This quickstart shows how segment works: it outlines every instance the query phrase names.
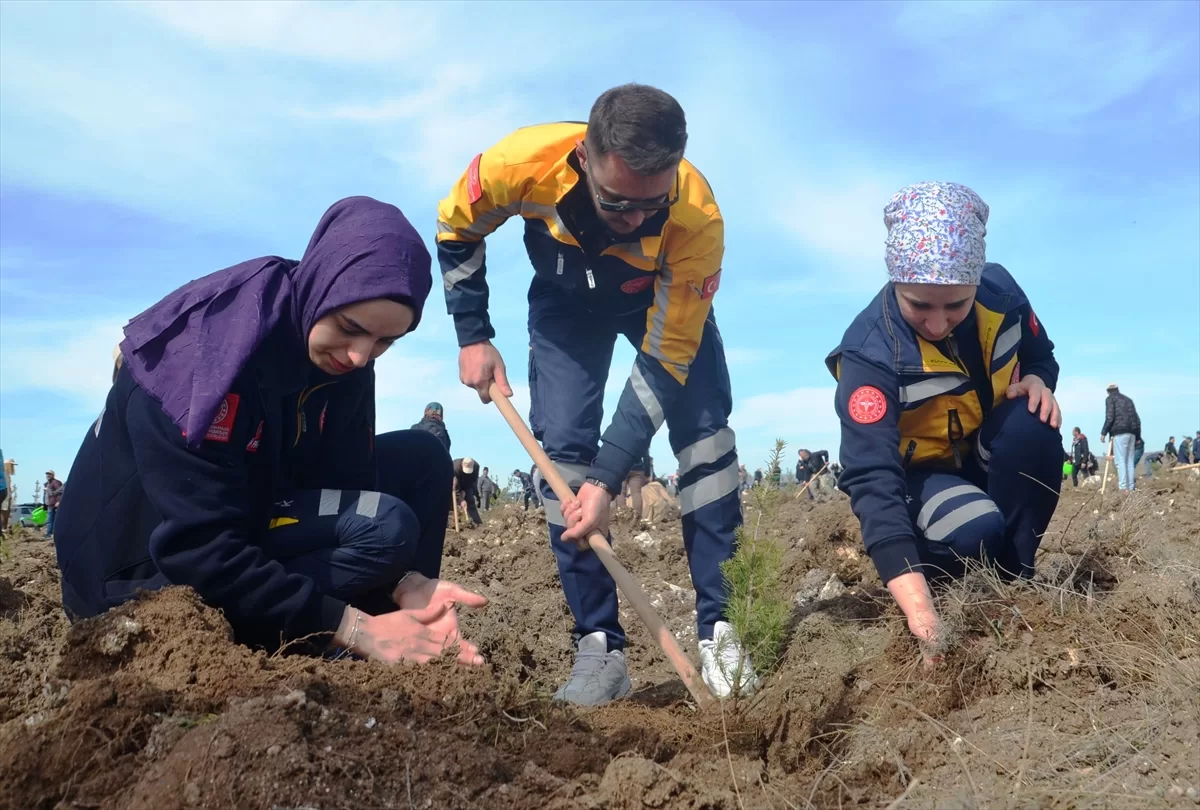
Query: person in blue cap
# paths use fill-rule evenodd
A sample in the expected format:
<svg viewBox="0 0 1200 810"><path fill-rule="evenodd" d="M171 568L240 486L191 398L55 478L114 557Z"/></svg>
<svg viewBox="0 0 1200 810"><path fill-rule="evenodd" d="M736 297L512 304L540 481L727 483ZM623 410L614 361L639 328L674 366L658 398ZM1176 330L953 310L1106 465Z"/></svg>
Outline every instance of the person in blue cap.
<svg viewBox="0 0 1200 810"><path fill-rule="evenodd" d="M1004 267L985 261L985 237L989 208L973 190L955 183L920 183L898 192L885 207L887 285L855 319L826 361L837 382L835 405L841 424L841 490L848 493L868 552L880 576L906 616L910 630L925 646L926 661L933 661L942 628L929 589L929 580L962 575L969 560L993 565L1003 577L1032 577L1036 551L1057 505L1063 459L1060 409L1053 394L1059 374L1053 345L1024 292Z"/></svg>
<svg viewBox="0 0 1200 810"><path fill-rule="evenodd" d="M415 430L421 430L431 433L439 439L449 453L451 440L444 422L443 406L437 402L430 402L424 409L423 418L411 427Z"/></svg>
<svg viewBox="0 0 1200 810"><path fill-rule="evenodd" d="M91 617L133 598L137 590L190 585L206 603L223 611L240 642L273 650L297 639L322 640L380 662L427 661L454 647L464 665L483 664L476 647L459 637L455 605L482 606L487 599L438 578L451 486L451 459L441 443L421 430L375 434L374 360L418 325L431 284L431 255L398 208L364 197L341 200L325 212L300 262L269 256L241 263L186 284L125 326L120 365L102 413L86 434L74 464L55 533L65 610L72 620Z"/></svg>

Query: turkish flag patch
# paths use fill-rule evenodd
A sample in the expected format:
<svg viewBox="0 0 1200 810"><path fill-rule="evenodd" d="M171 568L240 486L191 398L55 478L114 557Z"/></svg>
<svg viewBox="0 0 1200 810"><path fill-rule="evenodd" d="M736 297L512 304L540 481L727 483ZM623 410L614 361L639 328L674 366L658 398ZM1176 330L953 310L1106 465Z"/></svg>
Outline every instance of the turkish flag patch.
<svg viewBox="0 0 1200 810"><path fill-rule="evenodd" d="M224 443L228 443L230 440L240 398L239 394L231 393L224 397L210 426L205 436L206 440Z"/></svg>
<svg viewBox="0 0 1200 810"><path fill-rule="evenodd" d="M1031 331L1034 337L1038 337L1040 330L1040 325L1035 313L1031 308L1029 322Z"/></svg>
<svg viewBox="0 0 1200 810"><path fill-rule="evenodd" d="M861 386L851 394L848 407L849 414L854 421L860 424L872 424L878 422L887 414L887 402L882 392L873 386Z"/></svg>
<svg viewBox="0 0 1200 810"><path fill-rule="evenodd" d="M480 175L480 166L482 155L480 152L472 161L467 172L467 184L468 202L473 205L482 199L483 193Z"/></svg>
<svg viewBox="0 0 1200 810"><path fill-rule="evenodd" d="M720 270L705 279L701 287L700 296L702 300L706 300L712 298L718 290L720 285L721 272Z"/></svg>
<svg viewBox="0 0 1200 810"><path fill-rule="evenodd" d="M620 288L624 293L631 294L641 292L649 288L654 283L654 276L650 273L627 281L622 284Z"/></svg>

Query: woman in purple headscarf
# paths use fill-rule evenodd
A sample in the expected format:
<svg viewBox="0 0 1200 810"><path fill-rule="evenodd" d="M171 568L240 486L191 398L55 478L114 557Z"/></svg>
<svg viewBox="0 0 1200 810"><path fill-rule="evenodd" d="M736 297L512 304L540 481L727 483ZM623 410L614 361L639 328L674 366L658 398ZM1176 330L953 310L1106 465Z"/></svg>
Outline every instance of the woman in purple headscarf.
<svg viewBox="0 0 1200 810"><path fill-rule="evenodd" d="M962 575L969 563L992 565L1002 577L1033 577L1036 551L1057 505L1062 454L1061 413L1053 393L1059 373L1053 345L1025 293L1004 267L985 261L985 239L989 208L975 192L961 184L926 182L901 189L885 207L887 283L871 304L857 316L826 363L838 382L835 403L841 423L841 490L849 494L871 561L908 619L909 629L923 644L927 662L936 660L941 628L928 581Z"/></svg>
<svg viewBox="0 0 1200 810"><path fill-rule="evenodd" d="M128 323L113 386L73 465L55 536L66 611L72 619L90 617L132 598L137 591L186 584L225 614L241 642L273 649L293 639L323 637L362 656L387 662L426 661L455 645L462 664L483 663L475 646L459 638L455 605L482 606L487 599L438 578L453 473L448 453L436 438L419 430L374 435L374 360L417 325L431 285L430 254L399 209L363 196L339 201L325 213L300 262L270 256L242 263L189 283Z"/></svg>

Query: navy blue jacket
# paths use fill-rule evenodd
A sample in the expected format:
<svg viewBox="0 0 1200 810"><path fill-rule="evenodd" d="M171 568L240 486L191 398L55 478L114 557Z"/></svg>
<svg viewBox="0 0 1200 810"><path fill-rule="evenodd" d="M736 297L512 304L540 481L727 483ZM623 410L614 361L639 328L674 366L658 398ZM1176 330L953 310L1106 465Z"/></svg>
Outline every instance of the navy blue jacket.
<svg viewBox="0 0 1200 810"><path fill-rule="evenodd" d="M907 469L951 466L963 463L962 448L969 447L979 422L1004 396L1011 377L1039 376L1052 392L1056 387L1059 368L1053 354L1054 346L1019 286L1001 265L988 264L977 292L976 307L954 333L955 344L938 347L921 340L901 316L892 284L888 284L854 321L827 362L838 381L834 404L841 421L840 459L844 468L837 485L851 497L851 508L860 521L865 547L884 583L919 564L915 530L907 508ZM979 336L981 326L993 337L986 351ZM991 355L991 369L985 361L985 352ZM864 411L864 400L875 409Z"/></svg>
<svg viewBox="0 0 1200 810"><path fill-rule="evenodd" d="M451 440L447 429L443 421L429 417L423 417L420 421L412 425L411 429L426 431L436 436L442 443L445 448L449 452L451 445Z"/></svg>
<svg viewBox="0 0 1200 810"><path fill-rule="evenodd" d="M266 557L256 542L268 530L275 501L292 489L373 489L375 485L374 436L374 371L369 367L338 378L325 375L305 359L299 363L270 338L244 368L199 448L193 451L157 401L136 384L127 368L121 368L98 419L87 433L70 473L71 486L58 513L55 540L62 580L64 608L72 619L94 616L133 597L135 590L172 584L192 586L208 604L223 610L240 642L272 648L285 639L336 630L346 604L318 593L311 579L285 572L280 563Z"/></svg>

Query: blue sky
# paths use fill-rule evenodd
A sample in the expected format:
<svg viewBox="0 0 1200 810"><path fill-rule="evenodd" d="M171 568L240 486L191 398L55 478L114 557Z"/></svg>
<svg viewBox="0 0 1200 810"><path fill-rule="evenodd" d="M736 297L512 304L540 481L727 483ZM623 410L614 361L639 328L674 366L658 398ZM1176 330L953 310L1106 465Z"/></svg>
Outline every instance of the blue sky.
<svg viewBox="0 0 1200 810"><path fill-rule="evenodd" d="M992 207L987 253L1021 281L1058 348L1065 419L1098 439L1106 382L1118 381L1137 401L1151 446L1200 427L1200 3L972 3L409 4L363 3L4 3L0 35L0 449L17 460L22 498L48 466L63 477L108 388L111 350L125 321L185 281L250 257L274 253L298 258L324 208L341 197L364 193L396 203L433 242L435 206L475 154L520 125L586 117L593 99L609 86L633 80L659 85L681 100L689 119L689 155L713 184L727 222L725 273L715 306L729 355L736 403L732 419L743 461L754 469L777 435L796 447L837 449L833 386L821 360L884 280L882 207L897 188L927 178L971 185ZM497 414L458 383L453 329L436 286L426 320L378 363L380 429L408 427L431 398L444 403L456 451L502 471L529 465ZM490 241L493 320L514 381L525 379L525 292L532 272L522 252L519 223L510 223ZM609 386L610 414L633 357L620 345ZM653 446L661 471L672 465L664 430Z"/></svg>

